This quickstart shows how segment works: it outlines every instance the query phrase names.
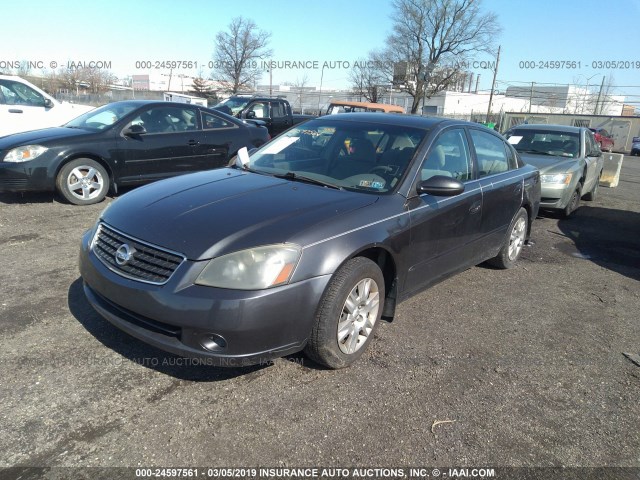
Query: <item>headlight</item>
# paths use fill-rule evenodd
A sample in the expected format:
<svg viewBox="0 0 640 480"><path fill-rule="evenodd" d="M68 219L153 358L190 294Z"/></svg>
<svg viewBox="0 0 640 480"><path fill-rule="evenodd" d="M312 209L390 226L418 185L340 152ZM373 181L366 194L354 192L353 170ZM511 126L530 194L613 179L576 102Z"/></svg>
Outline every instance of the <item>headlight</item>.
<svg viewBox="0 0 640 480"><path fill-rule="evenodd" d="M555 174L541 175L541 182L551 184L563 184L567 185L571 182L572 174Z"/></svg>
<svg viewBox="0 0 640 480"><path fill-rule="evenodd" d="M49 149L43 146L37 145L28 145L15 148L9 151L5 156L3 160L5 162L23 162L32 160L36 158L47 151Z"/></svg>
<svg viewBox="0 0 640 480"><path fill-rule="evenodd" d="M273 287L287 283L291 277L301 255L301 248L296 245L273 245L249 249L225 255L210 261L196 280L196 284L214 287L244 290L258 290Z"/></svg>

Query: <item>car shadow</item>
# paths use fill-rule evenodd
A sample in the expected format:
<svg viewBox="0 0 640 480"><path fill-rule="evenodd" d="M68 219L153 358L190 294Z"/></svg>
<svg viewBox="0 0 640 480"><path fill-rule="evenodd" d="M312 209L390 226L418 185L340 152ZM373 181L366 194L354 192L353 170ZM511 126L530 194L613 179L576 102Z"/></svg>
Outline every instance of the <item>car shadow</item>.
<svg viewBox="0 0 640 480"><path fill-rule="evenodd" d="M217 367L200 363L161 350L147 344L121 331L99 315L93 308L86 298L84 293L82 279L78 278L70 286L68 290L68 306L71 313L80 324L95 338L105 346L121 355L130 361L178 379L199 382L212 382L226 380L260 371L274 363L265 361L266 364L241 367Z"/></svg>
<svg viewBox="0 0 640 480"><path fill-rule="evenodd" d="M11 204L23 204L46 203L53 203L56 199L56 195L52 192L9 192L9 193L0 193L0 203Z"/></svg>
<svg viewBox="0 0 640 480"><path fill-rule="evenodd" d="M558 226L563 234L575 243L575 251L565 252L577 257L589 260L603 267L633 279L640 280L640 213L624 210L611 209L599 207L579 208L570 218L558 220Z"/></svg>

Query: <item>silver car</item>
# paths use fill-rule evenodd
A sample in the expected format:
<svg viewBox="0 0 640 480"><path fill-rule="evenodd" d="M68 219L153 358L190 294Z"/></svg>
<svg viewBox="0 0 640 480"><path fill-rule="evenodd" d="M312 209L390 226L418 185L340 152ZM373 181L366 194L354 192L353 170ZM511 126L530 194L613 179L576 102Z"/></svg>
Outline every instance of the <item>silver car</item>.
<svg viewBox="0 0 640 480"><path fill-rule="evenodd" d="M566 218L579 207L580 199L595 200L603 167L602 153L596 142L592 133L588 128L557 125L529 124L516 126L504 133L508 140L520 154L525 162L535 166L540 170L542 187L541 209L560 210Z"/></svg>

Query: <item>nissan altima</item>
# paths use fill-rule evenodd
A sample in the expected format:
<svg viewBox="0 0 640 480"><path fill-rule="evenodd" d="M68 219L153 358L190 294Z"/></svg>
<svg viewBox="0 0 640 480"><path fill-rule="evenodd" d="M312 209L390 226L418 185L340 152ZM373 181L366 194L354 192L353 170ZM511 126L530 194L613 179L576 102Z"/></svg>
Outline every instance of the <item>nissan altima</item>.
<svg viewBox="0 0 640 480"><path fill-rule="evenodd" d="M360 357L371 341L381 318L393 319L397 304L442 279L486 260L499 268L513 267L529 237L540 199L539 171L521 161L515 149L498 134L476 124L450 120L362 113L321 117L292 128L249 155L242 151L230 167L182 176L141 187L114 200L82 239L80 265L86 296L97 311L116 326L143 341L170 352L224 366L257 363L303 350L315 361L331 368L347 367Z"/></svg>
<svg viewBox="0 0 640 480"><path fill-rule="evenodd" d="M125 101L111 103L81 115L63 126L20 133L0 138L0 192L15 191L56 191L69 202L78 205L86 205L102 201L110 189L116 192L119 187L133 186L181 174L225 166L238 149L258 147L268 141L269 135L266 128L247 123L213 110L191 104L152 101Z"/></svg>

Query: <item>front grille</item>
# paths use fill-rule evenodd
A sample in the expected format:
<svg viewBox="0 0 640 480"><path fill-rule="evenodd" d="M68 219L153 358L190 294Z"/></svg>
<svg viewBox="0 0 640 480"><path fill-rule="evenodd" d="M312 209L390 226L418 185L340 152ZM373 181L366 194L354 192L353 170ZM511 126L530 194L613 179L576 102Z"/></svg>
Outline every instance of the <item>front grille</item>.
<svg viewBox="0 0 640 480"><path fill-rule="evenodd" d="M92 250L104 265L116 273L124 277L142 282L160 285L166 283L180 264L184 261L185 257L181 255L130 237L102 223L98 227L92 243ZM127 249L130 254L129 259L125 261L122 254L118 263L116 254L119 250L124 253Z"/></svg>

